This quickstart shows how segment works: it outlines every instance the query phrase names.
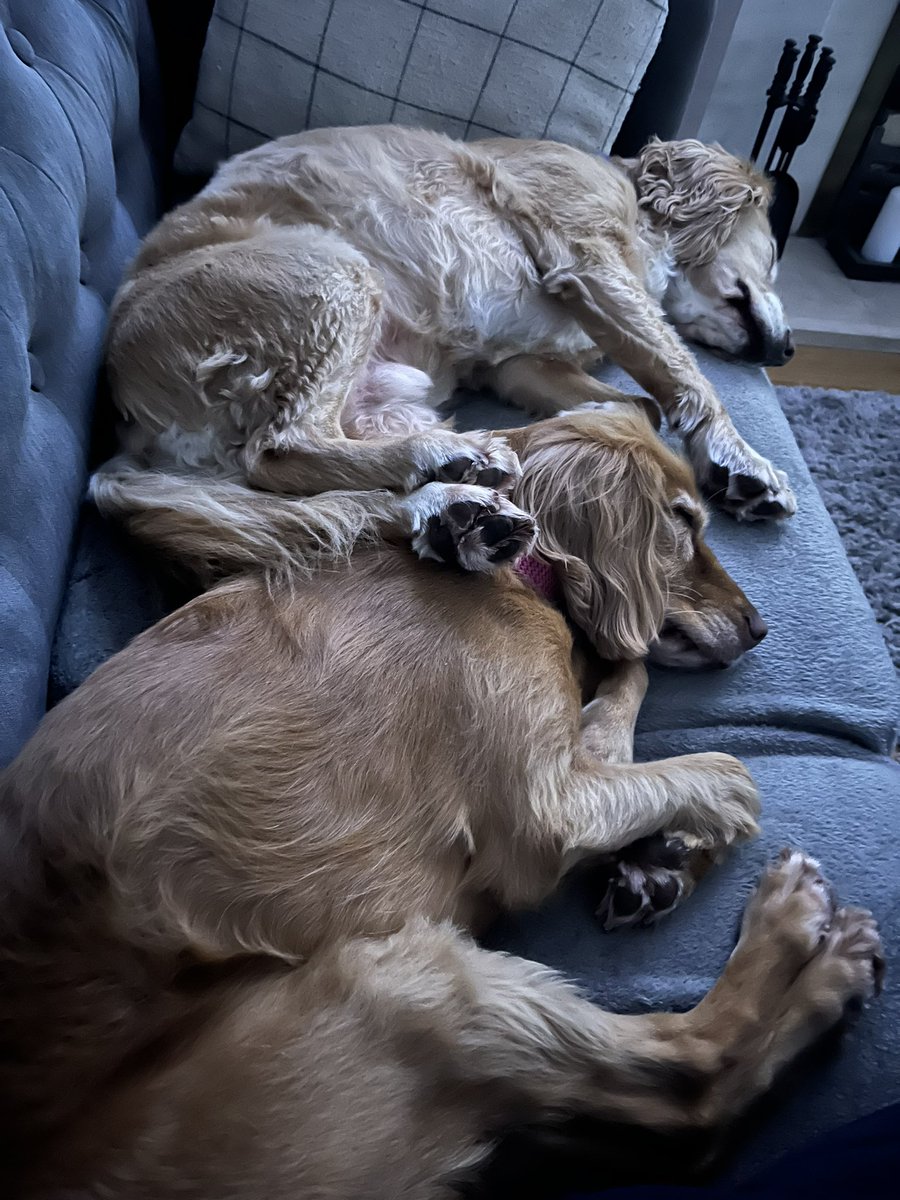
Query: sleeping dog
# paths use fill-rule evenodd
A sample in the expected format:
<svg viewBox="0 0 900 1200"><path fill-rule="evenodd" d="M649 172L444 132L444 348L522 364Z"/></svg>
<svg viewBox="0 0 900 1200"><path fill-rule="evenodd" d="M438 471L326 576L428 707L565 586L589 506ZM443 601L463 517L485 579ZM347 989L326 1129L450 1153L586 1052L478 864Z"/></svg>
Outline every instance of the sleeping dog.
<svg viewBox="0 0 900 1200"><path fill-rule="evenodd" d="M869 913L836 905L814 861L788 851L763 877L721 981L693 1011L628 1017L601 1011L540 965L480 949L468 936L495 910L537 905L574 863L620 855L634 904L607 897L602 918L654 918L687 895L708 865L757 828L758 794L744 766L728 754L702 753L637 765L632 760L632 730L647 680L640 657L729 663L760 638L760 617L703 543L705 515L689 469L658 441L640 409L622 405L554 418L507 434L524 472L511 499L537 515L536 555L554 570L561 602L553 607L507 565L468 574L417 559L406 544L389 540L306 576L284 563L222 583L144 633L51 713L0 782L6 896L0 906L0 1010L4 1164L20 1166L23 1197L65 1187L108 1200L448 1197L486 1155L492 1137L513 1123L552 1122L565 1111L656 1130L712 1129L732 1120L810 1040L837 1021L847 1000L869 996L877 981L880 941ZM465 524L465 484L429 483L450 493L419 532L421 555L445 542L444 517ZM261 512L273 521L267 545L282 545L295 500L271 496L246 527L250 557L262 543ZM655 834L666 855L641 866L628 847ZM503 536L522 551L535 537L530 526ZM200 522L193 552L216 546Z"/></svg>
<svg viewBox="0 0 900 1200"><path fill-rule="evenodd" d="M604 160L556 143L502 139L464 144L435 133L392 126L315 130L256 148L225 163L200 195L167 216L145 242L115 303L109 337L109 367L116 403L130 421L125 438L131 470L110 492L99 475L94 492L102 510L128 519L143 513L144 534L154 536L143 497L161 481L144 468L192 475L200 491L215 477L278 493L305 496L337 489L411 491L428 480L497 484L513 478L517 468L508 447L484 434L458 434L440 426L437 410L461 381L490 386L501 396L546 416L606 395L583 368L604 353L623 365L657 401L683 439L702 487L738 518L785 517L797 507L785 477L743 442L676 330L731 357L776 364L791 353L790 335L773 288L777 257L765 210L770 195L764 176L720 149L693 141L652 142L635 161Z"/></svg>

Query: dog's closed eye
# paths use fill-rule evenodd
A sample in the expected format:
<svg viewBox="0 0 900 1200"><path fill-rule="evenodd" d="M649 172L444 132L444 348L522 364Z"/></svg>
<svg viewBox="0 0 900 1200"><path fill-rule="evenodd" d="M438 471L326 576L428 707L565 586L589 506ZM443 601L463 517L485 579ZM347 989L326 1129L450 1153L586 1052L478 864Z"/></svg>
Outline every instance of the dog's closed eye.
<svg viewBox="0 0 900 1200"><path fill-rule="evenodd" d="M673 505L671 510L672 514L685 523L690 530L695 531L698 527L697 514L685 504L678 503Z"/></svg>

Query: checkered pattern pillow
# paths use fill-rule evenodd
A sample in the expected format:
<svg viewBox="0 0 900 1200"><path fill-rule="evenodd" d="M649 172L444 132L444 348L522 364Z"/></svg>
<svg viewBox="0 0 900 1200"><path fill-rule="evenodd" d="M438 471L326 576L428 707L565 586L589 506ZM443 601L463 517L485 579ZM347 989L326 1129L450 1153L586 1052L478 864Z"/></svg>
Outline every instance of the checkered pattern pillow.
<svg viewBox="0 0 900 1200"><path fill-rule="evenodd" d="M183 135L177 158L180 170L209 173L224 158L276 137L314 127L392 122L434 128L465 139L496 135L552 138L595 152L608 151L660 37L668 0L217 0L203 55L193 117Z"/></svg>

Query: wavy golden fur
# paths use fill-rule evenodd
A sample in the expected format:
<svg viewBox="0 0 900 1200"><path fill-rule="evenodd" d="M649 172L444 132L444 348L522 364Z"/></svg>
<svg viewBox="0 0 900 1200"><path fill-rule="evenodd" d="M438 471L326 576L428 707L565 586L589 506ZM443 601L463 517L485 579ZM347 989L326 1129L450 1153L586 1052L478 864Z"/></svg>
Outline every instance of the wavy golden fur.
<svg viewBox="0 0 900 1200"><path fill-rule="evenodd" d="M429 131L391 126L311 131L259 147L228 161L199 195L166 216L146 240L114 303L107 349L115 402L128 420L123 456L94 477L94 497L104 512L140 524L143 535L173 545L180 504L165 508L164 479L177 488L188 474L214 507L222 482L245 486L247 499L262 492L310 498L327 491L412 493L429 479L470 484L513 481L517 464L500 440L445 429L436 411L459 383L476 380L543 416L604 396L583 367L606 353L621 364L655 397L685 442L702 485L741 518L790 515L796 507L786 479L740 438L693 356L665 319L666 312L689 335L736 356L781 354L789 339L773 284L773 241L751 173L725 151L689 142L653 144L636 163L613 163L556 143L499 139L463 144ZM381 497L376 511L362 514L350 496L351 525L376 529L385 520ZM405 510L411 538L430 516ZM309 509L312 541L323 524Z"/></svg>
<svg viewBox="0 0 900 1200"><path fill-rule="evenodd" d="M692 139L671 143L654 138L640 153L631 169L638 195L638 205L649 212L654 224L665 228L673 254L678 262L692 266L709 264L732 237L739 216L748 209L767 210L772 194L771 183L761 171L729 155L717 144L708 145Z"/></svg>
<svg viewBox="0 0 900 1200"><path fill-rule="evenodd" d="M667 611L669 572L662 557L665 544L660 527L668 508L666 492L671 483L647 439L647 422L638 412L617 418L617 441L604 448L585 440L578 420L548 423L540 438L526 439L523 450L523 480L516 490L516 501L522 508L539 516L535 551L555 567L564 587L567 610L572 620L587 633L598 652L611 660L641 658L658 635ZM685 484L686 495L693 493L689 483Z"/></svg>
<svg viewBox="0 0 900 1200"><path fill-rule="evenodd" d="M742 764L714 752L633 764L633 723L647 682L641 662L602 666L580 643L642 651L658 596L679 597L702 623L712 607L740 626L749 605L703 544L701 506L688 469L657 441L644 417L616 406L512 432L528 494L555 547L564 595L591 594L581 636L507 566L470 575L417 560L405 545L382 544L284 587L247 573L207 592L136 639L51 713L0 781L0 880L0 1125L9 1192L34 1200L65 1188L96 1200L347 1200L447 1200L484 1158L492 1139L513 1123L551 1124L567 1111L660 1130L715 1130L735 1116L806 1043L876 985L879 942L869 914L835 907L815 863L789 853L764 877L721 981L694 1011L629 1017L602 1012L541 966L481 949L468 936L492 910L537 905L577 860L626 862L641 916L654 917L688 894L709 862L756 829L757 791ZM652 522L631 517L638 500L656 507ZM602 915L608 925L620 917L611 899ZM661 841L666 865L647 850Z"/></svg>

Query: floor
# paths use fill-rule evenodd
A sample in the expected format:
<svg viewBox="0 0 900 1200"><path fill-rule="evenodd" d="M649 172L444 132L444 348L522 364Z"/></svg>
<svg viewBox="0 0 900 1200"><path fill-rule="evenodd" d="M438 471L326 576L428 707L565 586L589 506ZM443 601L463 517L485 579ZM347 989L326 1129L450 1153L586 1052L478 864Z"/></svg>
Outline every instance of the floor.
<svg viewBox="0 0 900 1200"><path fill-rule="evenodd" d="M779 271L778 287L793 334L796 346L819 346L885 353L900 352L900 283L877 283L848 279L833 260L822 242L816 239L793 237L788 241Z"/></svg>
<svg viewBox="0 0 900 1200"><path fill-rule="evenodd" d="M847 279L820 240L793 236L788 242L780 267L778 286L797 349L793 360L784 367L768 371L775 385L830 387L841 390L859 389L900 394L900 283L876 283Z"/></svg>
<svg viewBox="0 0 900 1200"><path fill-rule="evenodd" d="M900 394L900 353L873 352L864 350L800 345L790 363L783 367L768 369L769 379L777 386L800 386L830 387L839 390L857 390L876 391Z"/></svg>

